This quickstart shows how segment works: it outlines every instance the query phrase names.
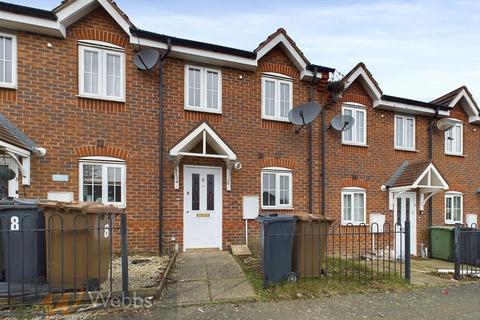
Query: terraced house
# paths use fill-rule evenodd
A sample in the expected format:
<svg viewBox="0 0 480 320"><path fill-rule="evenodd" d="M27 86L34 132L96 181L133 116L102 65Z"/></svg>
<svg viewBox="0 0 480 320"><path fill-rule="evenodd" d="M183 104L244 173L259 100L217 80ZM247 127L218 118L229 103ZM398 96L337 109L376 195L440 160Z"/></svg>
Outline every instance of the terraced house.
<svg viewBox="0 0 480 320"><path fill-rule="evenodd" d="M326 126L319 119L298 133L287 116L294 107L310 100L325 104L331 97L325 86L334 69L310 62L283 29L278 29L252 52L164 35L161 30L147 31L137 28L113 2L108 0L70 0L49 11L0 2L0 145L4 146L3 164L17 171L17 178L1 186L2 195L101 202L126 208L129 220L129 246L135 250L155 250L166 245L177 244L181 249L208 248L226 249L232 244L244 243L246 234L243 210L246 205L253 211L304 214L324 214L343 224L368 224L374 220L392 222L410 213L413 233L412 252L418 255L421 244L428 245L428 225L474 221L480 204L477 193L479 109L467 88L462 87L429 103L385 95L364 64L358 65L343 78L346 89L339 100L323 110ZM148 48L159 50L163 59L150 71L140 70L134 63L135 53ZM354 127L341 133L329 128L330 119L339 114L350 115L355 119ZM255 222L247 226L253 235L257 234ZM449 117L442 128L437 121Z"/></svg>

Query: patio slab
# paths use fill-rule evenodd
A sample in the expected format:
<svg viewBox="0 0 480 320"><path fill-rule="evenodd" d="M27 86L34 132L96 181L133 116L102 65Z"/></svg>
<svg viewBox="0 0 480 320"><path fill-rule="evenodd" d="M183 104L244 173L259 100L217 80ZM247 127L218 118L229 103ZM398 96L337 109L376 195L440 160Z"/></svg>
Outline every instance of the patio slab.
<svg viewBox="0 0 480 320"><path fill-rule="evenodd" d="M254 300L256 295L252 287L249 283L243 271L236 261L229 252L219 251L205 252L188 252L179 254L175 266L175 268L170 278L171 282L167 285L163 298L164 305L189 305L202 304L221 301L237 301Z"/></svg>

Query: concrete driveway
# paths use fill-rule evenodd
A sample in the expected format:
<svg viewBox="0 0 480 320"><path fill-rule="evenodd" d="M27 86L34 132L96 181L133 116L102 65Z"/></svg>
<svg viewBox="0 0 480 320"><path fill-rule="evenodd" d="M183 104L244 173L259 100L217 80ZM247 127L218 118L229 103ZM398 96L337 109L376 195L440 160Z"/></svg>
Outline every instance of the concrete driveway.
<svg viewBox="0 0 480 320"><path fill-rule="evenodd" d="M202 304L214 302L239 301L253 300L256 296L243 271L236 261L229 252L223 251L203 251L201 252L189 252L179 254L171 278L166 287L162 301L166 305L174 306Z"/></svg>

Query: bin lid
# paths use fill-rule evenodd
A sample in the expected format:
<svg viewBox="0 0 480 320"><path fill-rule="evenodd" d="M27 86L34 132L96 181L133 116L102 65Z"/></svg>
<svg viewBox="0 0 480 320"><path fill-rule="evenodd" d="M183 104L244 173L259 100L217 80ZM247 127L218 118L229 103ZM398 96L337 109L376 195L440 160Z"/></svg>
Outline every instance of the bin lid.
<svg viewBox="0 0 480 320"><path fill-rule="evenodd" d="M39 207L43 209L53 209L60 210L71 213L76 213L80 212L84 214L120 214L124 212L124 210L120 208L110 205L104 205L99 203L79 202L71 202L49 201L40 201L38 204Z"/></svg>
<svg viewBox="0 0 480 320"><path fill-rule="evenodd" d="M255 220L261 223L267 223L285 221L291 221L296 219L294 215L284 214L268 214L264 215L259 215Z"/></svg>
<svg viewBox="0 0 480 320"><path fill-rule="evenodd" d="M30 199L5 198L0 200L0 210L6 210L19 208L24 209L37 209L38 200Z"/></svg>
<svg viewBox="0 0 480 320"><path fill-rule="evenodd" d="M335 222L335 219L317 215L305 214L297 214L299 215L295 215L296 219L300 221L304 221L308 222L312 221L319 222L327 222L331 223Z"/></svg>
<svg viewBox="0 0 480 320"><path fill-rule="evenodd" d="M449 231L454 229L456 227L452 226L430 226L430 230L447 230Z"/></svg>

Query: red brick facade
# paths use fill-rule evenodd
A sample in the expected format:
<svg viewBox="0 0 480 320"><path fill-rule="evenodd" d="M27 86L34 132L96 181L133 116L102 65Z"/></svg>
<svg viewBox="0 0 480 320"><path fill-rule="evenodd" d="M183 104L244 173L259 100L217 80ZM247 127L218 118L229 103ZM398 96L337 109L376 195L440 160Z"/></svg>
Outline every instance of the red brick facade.
<svg viewBox="0 0 480 320"><path fill-rule="evenodd" d="M127 169L127 211L129 218L129 246L133 251L157 250L159 233L158 212L159 175L158 68L150 72L140 72L133 64L134 49L128 36L103 8L98 8L67 28L66 38L62 39L24 32L6 30L18 37L18 90L0 89L0 112L48 151L45 157L31 157L31 186L25 190L27 197L45 198L48 191L71 191L79 198L79 158L89 156L107 156L125 160ZM180 163L180 189L174 189L174 164L167 151L202 122L207 122L234 151L243 167L232 171L231 192L223 182L223 221L222 230L223 247L245 242L245 231L242 216L242 197L249 195L260 195L262 167L283 167L293 170L293 208L280 213L308 214L308 129L297 134L292 124L261 119L261 77L263 72L275 72L293 78L293 106L309 101L310 82L301 80L301 72L279 45L258 60L258 66L253 72L222 66L222 115L184 110L184 65L196 63L171 57L167 58L164 65L165 150L164 201L164 241L168 244L183 244L183 165L220 166L226 173L226 164L223 160L183 157ZM356 187L366 189L367 205L367 222L371 212L386 214L386 222L393 222L393 212L389 209L388 192L381 191L381 187L404 161L428 160L428 117L416 116L416 152L394 150L394 112L373 108L373 101L360 82L356 81L348 87L342 98L326 110L327 124L336 115L341 114L342 103L352 102L364 105L367 111L367 146L342 145L340 132L327 129L327 167L326 214L341 222L341 188ZM78 40L94 40L107 42L124 48L126 65L126 102L115 102L78 97ZM477 125L470 124L461 106L456 106L450 116L464 121L464 156L447 156L444 151L444 133L434 129L433 146L433 161L450 186L450 190L464 192L463 213L478 213L480 203L476 191L479 186L475 173L480 165ZM320 213L321 203L320 120L313 122L313 213ZM422 213L417 210L418 243L428 244L428 205ZM433 196L433 223L444 225L444 194ZM324 94L326 73L314 89L314 99L324 103L328 97ZM52 174L68 174L69 182L52 182Z"/></svg>

